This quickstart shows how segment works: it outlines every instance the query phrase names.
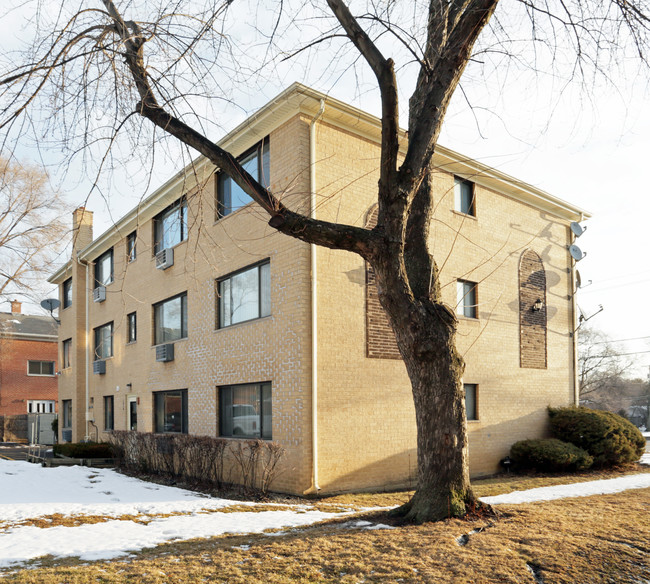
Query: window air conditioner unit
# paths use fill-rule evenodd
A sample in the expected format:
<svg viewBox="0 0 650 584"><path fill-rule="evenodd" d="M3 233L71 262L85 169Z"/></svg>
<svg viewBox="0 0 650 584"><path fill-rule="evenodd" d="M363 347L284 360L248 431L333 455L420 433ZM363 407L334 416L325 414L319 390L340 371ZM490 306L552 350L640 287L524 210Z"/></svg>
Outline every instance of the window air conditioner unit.
<svg viewBox="0 0 650 584"><path fill-rule="evenodd" d="M156 253L156 269L164 270L170 267L174 264L174 253L173 248L165 248Z"/></svg>
<svg viewBox="0 0 650 584"><path fill-rule="evenodd" d="M93 373L96 374L105 374L106 372L106 362L103 360L93 361Z"/></svg>
<svg viewBox="0 0 650 584"><path fill-rule="evenodd" d="M156 348L156 361L161 362L169 362L174 360L174 344L166 344L162 345L158 345Z"/></svg>
<svg viewBox="0 0 650 584"><path fill-rule="evenodd" d="M94 302L101 302L105 301L106 297L106 288L103 286L97 286L93 291L93 298Z"/></svg>

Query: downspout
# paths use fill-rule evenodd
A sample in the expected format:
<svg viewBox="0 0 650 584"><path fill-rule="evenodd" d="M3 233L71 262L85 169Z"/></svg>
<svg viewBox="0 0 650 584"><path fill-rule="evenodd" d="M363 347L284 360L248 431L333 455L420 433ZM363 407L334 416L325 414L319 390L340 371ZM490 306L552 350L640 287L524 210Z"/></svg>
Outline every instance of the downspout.
<svg viewBox="0 0 650 584"><path fill-rule="evenodd" d="M311 406L312 428L312 481L309 492L316 493L320 490L318 479L318 423L317 416L318 380L317 309L317 254L316 245L312 243L310 247L311 277ZM310 218L315 219L316 213L316 124L323 114L325 109L325 101L321 98L319 110L310 123L309 133L310 197Z"/></svg>
<svg viewBox="0 0 650 584"><path fill-rule="evenodd" d="M84 262L86 268L85 299L85 339L86 343L85 368L85 418L86 422L85 427L85 440L89 442L90 438L89 423L90 418L89 405L89 389L90 355L90 341L89 318L89 300L90 296L89 291L89 277L90 265L88 261Z"/></svg>
<svg viewBox="0 0 650 584"><path fill-rule="evenodd" d="M572 329L573 369L574 395L574 405L579 407L580 396L579 383L578 343L577 339L578 331L577 308L576 295L577 291L576 264L575 260L569 255L571 266L571 288L572 310ZM570 241L571 244L575 242L575 236L571 232ZM581 222L584 218L581 214Z"/></svg>

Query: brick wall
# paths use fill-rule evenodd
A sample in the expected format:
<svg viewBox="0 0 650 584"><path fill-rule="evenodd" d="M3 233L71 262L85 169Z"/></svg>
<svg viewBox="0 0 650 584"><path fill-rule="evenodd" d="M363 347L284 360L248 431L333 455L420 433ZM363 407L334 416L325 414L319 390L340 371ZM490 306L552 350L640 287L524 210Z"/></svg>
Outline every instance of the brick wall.
<svg viewBox="0 0 650 584"><path fill-rule="evenodd" d="M520 362L522 368L536 368L545 369L547 365L547 356L546 352L547 340L546 276L543 263L538 254L531 250L526 250L521 257L519 272L519 301L520 323ZM537 306L541 300L541 305L538 310Z"/></svg>

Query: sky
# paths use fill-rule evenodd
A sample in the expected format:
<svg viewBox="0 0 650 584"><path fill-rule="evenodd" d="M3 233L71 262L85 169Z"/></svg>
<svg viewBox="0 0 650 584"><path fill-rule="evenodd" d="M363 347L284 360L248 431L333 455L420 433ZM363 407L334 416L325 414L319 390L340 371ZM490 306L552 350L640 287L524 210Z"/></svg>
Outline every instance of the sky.
<svg viewBox="0 0 650 584"><path fill-rule="evenodd" d="M576 243L587 256L577 264L583 285L577 294L577 303L589 326L602 330L633 361L630 376L650 377L650 313L641 303L650 296L650 264L643 254L649 248L647 222L650 211L650 199L644 173L650 151L650 118L648 72L639 69L629 54L607 68L608 82L604 78L586 79L582 87L568 84L566 71L555 72L548 57L540 56L534 74L515 65L489 67L470 64L450 107L439 143L544 190L589 212L593 217L582 224L588 229ZM295 60L275 64L271 73L263 77L233 73L239 84L226 92L231 102L217 103L218 116L210 131L216 140L296 80L378 115L379 98L368 70L350 58L349 46L332 44L323 46L323 52L307 52ZM153 162L134 157L103 180L100 189L87 196L95 176L74 165L66 176L56 172L60 154L55 147L40 150L72 205L86 204L94 213L96 236L101 233L190 159L172 145L166 155L161 151ZM262 51L255 29L268 15L262 10L254 11L252 0L233 4L229 33L234 38L246 38L257 51ZM24 7L0 18L4 47L16 47L21 24L30 13ZM397 67L402 98L402 125L406 124L405 107L414 69ZM401 54L395 42L383 39L381 48L386 55ZM297 31L309 31L320 22L305 20L294 25ZM25 311L43 313L34 303L26 303ZM105 120L100 112L91 122L99 125ZM30 151L24 144L19 153L29 155ZM152 174L141 174L143 168L153 169ZM43 294L57 295L52 287ZM257 15L256 22L249 22L252 13ZM122 153L129 152L128 145L122 145ZM523 37L528 29L521 25Z"/></svg>
<svg viewBox="0 0 650 584"><path fill-rule="evenodd" d="M265 510L254 509L260 504L211 497L178 488L154 484L119 474L114 470L72 466L46 468L36 464L0 459L0 491L3 495L0 504L0 569L17 568L33 559L50 554L55 557L77 557L85 561L102 560L128 557L130 553L167 542L216 536L224 534L258 534L268 530L282 530L270 533L269 537L281 535L292 528L308 525L324 520L350 517L340 527L344 529L392 529L387 525L354 517L353 510L341 511L341 505L334 505L331 513L315 509L308 504L282 505L275 511L272 504L264 503ZM508 505L621 492L626 490L650 487L650 474L642 473L612 479L539 488L482 498L490 505ZM55 514L78 517L89 516L104 517L104 521L74 526L38 527L26 524L30 519L47 518ZM650 454L645 454L641 463L650 464ZM239 510L226 510L236 504Z"/></svg>

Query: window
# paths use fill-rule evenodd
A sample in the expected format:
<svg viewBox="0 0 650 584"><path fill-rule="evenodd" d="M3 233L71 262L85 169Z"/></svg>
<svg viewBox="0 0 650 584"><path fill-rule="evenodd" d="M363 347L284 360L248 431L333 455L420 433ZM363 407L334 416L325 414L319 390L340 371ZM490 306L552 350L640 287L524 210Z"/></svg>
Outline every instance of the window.
<svg viewBox="0 0 650 584"><path fill-rule="evenodd" d="M217 282L217 290L219 306L218 315L218 328L221 328L270 315L270 263L267 261L263 263L236 273Z"/></svg>
<svg viewBox="0 0 650 584"><path fill-rule="evenodd" d="M177 201L154 218L154 254L164 249L170 248L186 240L187 238L187 200L183 197Z"/></svg>
<svg viewBox="0 0 650 584"><path fill-rule="evenodd" d="M95 287L105 286L113 282L113 250L111 249L95 259Z"/></svg>
<svg viewBox="0 0 650 584"><path fill-rule="evenodd" d="M127 260L128 264L136 260L136 239L137 235L135 231L127 236L126 244Z"/></svg>
<svg viewBox="0 0 650 584"><path fill-rule="evenodd" d="M28 400L27 405L27 409L28 413L55 413L55 400Z"/></svg>
<svg viewBox="0 0 650 584"><path fill-rule="evenodd" d="M94 348L95 360L105 359L113 356L113 323L111 322L94 329Z"/></svg>
<svg viewBox="0 0 650 584"><path fill-rule="evenodd" d="M454 184L455 210L462 213L473 216L476 216L475 208L474 185L472 182L458 177L454 177Z"/></svg>
<svg viewBox="0 0 650 584"><path fill-rule="evenodd" d="M62 428L72 428L72 400L62 400L62 411L63 423Z"/></svg>
<svg viewBox="0 0 650 584"><path fill-rule="evenodd" d="M225 216L237 210L253 201L229 176L222 172L217 176L216 185L216 198L217 218ZM266 189L270 184L270 168L269 141L267 137L251 150L240 157L239 161L242 167Z"/></svg>
<svg viewBox="0 0 650 584"><path fill-rule="evenodd" d="M221 387L219 391L220 435L253 438L272 439L272 402L271 383L261 383Z"/></svg>
<svg viewBox="0 0 650 584"><path fill-rule="evenodd" d="M464 384L465 397L466 415L466 420L478 420L478 401L477 403L478 393L477 384Z"/></svg>
<svg viewBox="0 0 650 584"><path fill-rule="evenodd" d="M28 360L28 375L33 376L55 376L55 361L46 361Z"/></svg>
<svg viewBox="0 0 650 584"><path fill-rule="evenodd" d="M174 391L154 392L154 431L158 433L188 433L187 412L187 390L176 390Z"/></svg>
<svg viewBox="0 0 650 584"><path fill-rule="evenodd" d="M127 314L127 343L134 343L137 339L137 323L136 312Z"/></svg>
<svg viewBox="0 0 650 584"><path fill-rule="evenodd" d="M477 288L477 284L472 282L461 280L457 280L457 314L470 318L478 318Z"/></svg>
<svg viewBox="0 0 650 584"><path fill-rule="evenodd" d="M72 339L67 339L62 342L62 369L69 368L71 365Z"/></svg>
<svg viewBox="0 0 650 584"><path fill-rule="evenodd" d="M72 304L72 279L70 278L63 282L62 288L63 306L64 309L70 307Z"/></svg>
<svg viewBox="0 0 650 584"><path fill-rule="evenodd" d="M110 431L114 429L114 396L104 396L104 431Z"/></svg>
<svg viewBox="0 0 650 584"><path fill-rule="evenodd" d="M154 305L154 345L162 344L182 339L187 337L187 293L182 294Z"/></svg>

